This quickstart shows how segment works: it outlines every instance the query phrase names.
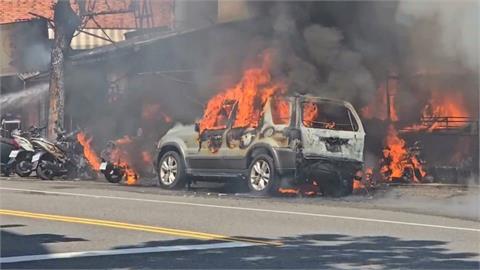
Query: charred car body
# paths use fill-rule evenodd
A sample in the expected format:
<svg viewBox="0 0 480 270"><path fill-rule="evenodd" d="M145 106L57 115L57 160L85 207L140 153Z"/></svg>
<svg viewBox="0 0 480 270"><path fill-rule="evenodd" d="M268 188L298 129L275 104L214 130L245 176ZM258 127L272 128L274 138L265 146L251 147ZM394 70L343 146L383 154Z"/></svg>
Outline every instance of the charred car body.
<svg viewBox="0 0 480 270"><path fill-rule="evenodd" d="M161 187L169 189L182 188L187 182L187 176L216 177L237 177L246 178L250 191L261 194L276 192L282 182L318 182L325 193L337 196L351 193L356 172L362 169L364 140L365 134L360 118L351 104L343 101L308 96L280 97L273 96L265 103L259 123L256 127L239 128L233 126L236 118L237 101L226 101L218 114L215 127L200 131L198 123L194 126L178 126L171 129L157 144L158 155L154 163Z"/></svg>

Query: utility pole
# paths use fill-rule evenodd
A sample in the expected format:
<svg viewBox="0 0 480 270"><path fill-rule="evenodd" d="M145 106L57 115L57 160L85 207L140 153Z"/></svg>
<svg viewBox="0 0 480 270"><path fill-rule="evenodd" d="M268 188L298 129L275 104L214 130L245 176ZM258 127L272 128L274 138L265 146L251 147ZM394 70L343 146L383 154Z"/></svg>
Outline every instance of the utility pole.
<svg viewBox="0 0 480 270"><path fill-rule="evenodd" d="M59 0L54 7L54 40L51 55L50 82L49 87L49 104L48 127L48 138L55 138L55 127L58 125L63 127L64 123L64 108L65 98L64 75L64 68L65 56L68 52L73 35L75 31L80 24L81 20L71 7L69 0Z"/></svg>

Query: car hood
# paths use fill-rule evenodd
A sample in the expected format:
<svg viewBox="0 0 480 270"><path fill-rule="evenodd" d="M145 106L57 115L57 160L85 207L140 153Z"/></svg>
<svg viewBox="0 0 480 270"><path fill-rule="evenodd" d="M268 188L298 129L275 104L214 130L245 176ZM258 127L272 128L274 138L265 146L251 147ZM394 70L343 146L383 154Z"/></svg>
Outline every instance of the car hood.
<svg viewBox="0 0 480 270"><path fill-rule="evenodd" d="M184 125L178 124L169 130L166 134L166 136L169 135L167 136L177 135L175 136L182 135L186 135L190 134L195 133L194 129L194 125Z"/></svg>
<svg viewBox="0 0 480 270"><path fill-rule="evenodd" d="M167 142L171 142L175 141L178 142L190 137L196 136L196 132L194 130L194 125L187 125L177 124L177 125L170 129L158 142L157 147L162 147L160 146Z"/></svg>

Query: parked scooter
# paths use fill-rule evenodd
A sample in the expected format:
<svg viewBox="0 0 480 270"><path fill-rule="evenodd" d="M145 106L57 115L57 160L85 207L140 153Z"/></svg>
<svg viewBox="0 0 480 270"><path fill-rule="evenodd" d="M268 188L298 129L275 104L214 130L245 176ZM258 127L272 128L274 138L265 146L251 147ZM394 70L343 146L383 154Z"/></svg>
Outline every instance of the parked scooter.
<svg viewBox="0 0 480 270"><path fill-rule="evenodd" d="M27 131L16 130L12 131L11 135L20 148L17 150L11 150L9 157L10 157L9 166L14 168L16 174L22 177L26 177L30 175L32 171L32 164L31 159L35 152L34 146L30 140L33 138L37 138L40 137L40 132L47 127L39 128L33 126Z"/></svg>
<svg viewBox="0 0 480 270"><path fill-rule="evenodd" d="M0 170L2 175L6 177L10 176L10 174L14 172L14 169L13 164L10 164L10 158L9 156L12 151L14 151L19 148L18 144L14 140L10 138L0 137L0 153L1 157Z"/></svg>
<svg viewBox="0 0 480 270"><path fill-rule="evenodd" d="M0 153L1 157L0 162L0 171L2 175L7 177L14 172L13 164L9 164L10 159L9 154L14 150L18 150L19 146L16 142L11 135L11 131L16 130L14 129L19 129L21 125L21 121L17 119L7 120L3 119L1 122L0 131Z"/></svg>
<svg viewBox="0 0 480 270"><path fill-rule="evenodd" d="M96 175L91 169L83 154L83 150L78 142L76 138L77 130L68 134L63 129L57 129L57 139L55 143L41 137L37 138L32 138L32 142L38 146L40 150L32 156L32 167L40 178L44 180L50 180L57 176L63 176L69 179L81 178L94 178Z"/></svg>

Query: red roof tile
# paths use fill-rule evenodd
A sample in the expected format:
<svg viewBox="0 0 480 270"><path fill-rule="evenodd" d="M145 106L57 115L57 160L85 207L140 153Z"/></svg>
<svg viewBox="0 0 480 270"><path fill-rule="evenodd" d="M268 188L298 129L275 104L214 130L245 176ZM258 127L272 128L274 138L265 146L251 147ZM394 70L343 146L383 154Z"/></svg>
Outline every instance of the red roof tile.
<svg viewBox="0 0 480 270"><path fill-rule="evenodd" d="M132 6L137 5L137 10L144 10L143 4L146 3L147 10L151 10L151 21L150 25L146 24L144 19L143 27L147 26L154 27L165 26L170 24L173 18L172 14L173 8L173 0L86 0L86 6L87 12L93 12L93 13L114 11L114 12L131 10L128 12L94 16L95 21L97 21L102 28L122 29L135 28L139 27L138 22L135 17ZM49 18L53 18L53 7L56 0L0 0L0 24L11 23L16 21L29 20L35 18L30 12ZM87 22L86 28L98 28L91 18ZM78 6L75 0L71 0L73 10L78 10Z"/></svg>

